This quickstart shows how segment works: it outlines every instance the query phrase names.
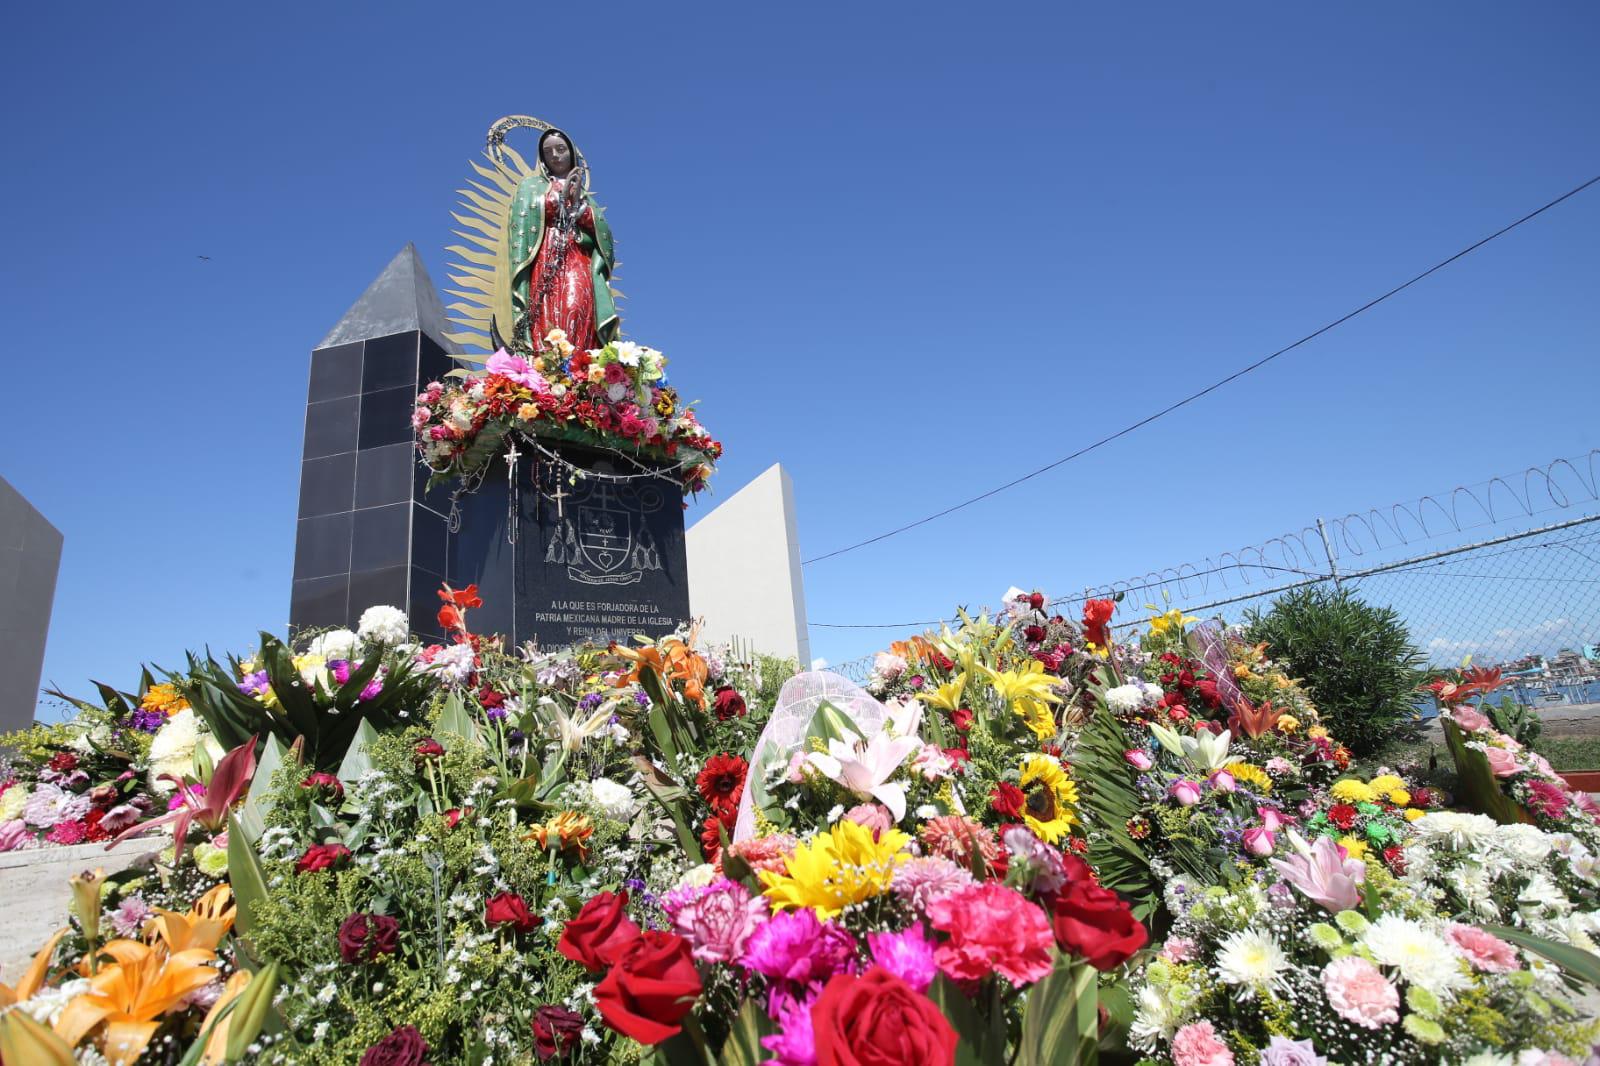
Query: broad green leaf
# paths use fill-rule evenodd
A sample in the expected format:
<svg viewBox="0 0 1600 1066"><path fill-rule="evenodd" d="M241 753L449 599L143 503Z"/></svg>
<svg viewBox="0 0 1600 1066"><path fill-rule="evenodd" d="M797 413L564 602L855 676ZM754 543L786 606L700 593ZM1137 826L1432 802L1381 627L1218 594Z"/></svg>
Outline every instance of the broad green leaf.
<svg viewBox="0 0 1600 1066"><path fill-rule="evenodd" d="M248 937L254 925L252 908L266 898L267 894L264 875L254 847L235 816L229 816L228 867L229 880L236 903L235 924L241 934Z"/></svg>
<svg viewBox="0 0 1600 1066"><path fill-rule="evenodd" d="M262 748L256 770L243 805L235 812L236 816L250 843L254 844L264 831L273 777L284 761L286 752L282 744L274 734L268 734Z"/></svg>
<svg viewBox="0 0 1600 1066"><path fill-rule="evenodd" d="M1019 1066L1072 1066L1096 1061L1098 1040L1097 972L1086 963L1059 956L1055 968L1029 990L1025 1002L1018 1060Z"/></svg>
<svg viewBox="0 0 1600 1066"><path fill-rule="evenodd" d="M441 743L445 742L444 738L451 735L462 738L470 743L478 738L478 730L471 716L467 711L458 693L452 692L446 699L444 707L434 725L435 732L441 736Z"/></svg>
<svg viewBox="0 0 1600 1066"><path fill-rule="evenodd" d="M367 750L369 745L378 739L378 733L369 722L363 720L358 727L342 760L337 771L337 776L347 787L372 769L372 765Z"/></svg>
<svg viewBox="0 0 1600 1066"><path fill-rule="evenodd" d="M747 1001L737 1017L719 1057L720 1066L759 1066L769 1055L760 1042L762 1037L775 1034L776 1030L765 1011L755 999Z"/></svg>
<svg viewBox="0 0 1600 1066"><path fill-rule="evenodd" d="M1570 975L1593 986L1600 987L1600 956L1573 946L1538 937L1521 930L1495 925L1482 925L1483 929L1497 936L1538 954L1555 964Z"/></svg>
<svg viewBox="0 0 1600 1066"><path fill-rule="evenodd" d="M279 963L272 961L254 973L249 983L236 1001L233 1021L230 1025L224 1053L226 1060L236 1060L244 1057L247 1048L260 1034L272 1009L272 1001L278 985Z"/></svg>
<svg viewBox="0 0 1600 1066"><path fill-rule="evenodd" d="M985 1047L987 1031L984 1019L971 1002L949 978L941 974L936 977L927 994L943 1014L960 1039L956 1052L955 1066L996 1066L1004 1061L1002 1048L996 1051Z"/></svg>

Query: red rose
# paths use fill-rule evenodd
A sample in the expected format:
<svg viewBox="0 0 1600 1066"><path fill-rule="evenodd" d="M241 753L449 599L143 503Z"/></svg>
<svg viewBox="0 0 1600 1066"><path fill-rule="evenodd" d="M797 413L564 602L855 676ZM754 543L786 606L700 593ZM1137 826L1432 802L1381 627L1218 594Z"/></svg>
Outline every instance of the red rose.
<svg viewBox="0 0 1600 1066"><path fill-rule="evenodd" d="M503 892L487 899L484 916L485 924L494 929L509 926L517 933L528 933L542 923L543 919L531 913L522 897L510 892Z"/></svg>
<svg viewBox="0 0 1600 1066"><path fill-rule="evenodd" d="M457 826L465 812L460 808L452 808L444 812L443 818L448 828L453 829Z"/></svg>
<svg viewBox="0 0 1600 1066"><path fill-rule="evenodd" d="M1047 634L1045 627L1037 625L1030 625L1024 628L1024 639L1027 643L1036 644L1043 642Z"/></svg>
<svg viewBox="0 0 1600 1066"><path fill-rule="evenodd" d="M436 739L429 737L416 744L414 748L416 760L419 765L428 760L442 758L445 754L445 749Z"/></svg>
<svg viewBox="0 0 1600 1066"><path fill-rule="evenodd" d="M366 1050L359 1062L359 1066L428 1066L423 1060L429 1049L426 1041L414 1026L406 1025L396 1029L390 1034Z"/></svg>
<svg viewBox="0 0 1600 1066"><path fill-rule="evenodd" d="M340 843L314 845L308 848L296 863L296 871L301 874L333 869L344 864L351 856L351 851Z"/></svg>
<svg viewBox="0 0 1600 1066"><path fill-rule="evenodd" d="M958 732L965 732L970 729L974 716L974 712L965 706L950 712L951 723Z"/></svg>
<svg viewBox="0 0 1600 1066"><path fill-rule="evenodd" d="M557 1006L550 1005L541 1007L535 1012L532 1024L535 1054L541 1062L563 1056L577 1045L584 1025L582 1016L570 1010Z"/></svg>
<svg viewBox="0 0 1600 1066"><path fill-rule="evenodd" d="M588 900L578 914L567 923L558 942L558 949L562 955L583 966L591 973L597 973L610 963L612 955L640 935L640 928L626 916L628 893L624 891L617 893L603 892Z"/></svg>
<svg viewBox="0 0 1600 1066"><path fill-rule="evenodd" d="M1123 963L1147 943L1148 934L1144 926L1133 916L1130 908L1116 893L1100 886L1091 879L1071 879L1052 902L1052 927L1058 943L1065 952L1083 958L1098 970L1107 971Z"/></svg>
<svg viewBox="0 0 1600 1066"><path fill-rule="evenodd" d="M340 926L337 935L341 959L348 964L371 963L381 956L394 954L397 950L399 926L397 920L392 917L372 914L357 913L348 916Z"/></svg>
<svg viewBox="0 0 1600 1066"><path fill-rule="evenodd" d="M327 772L314 772L301 782L300 787L304 789L314 791L335 802L342 800L344 793L343 785L335 775Z"/></svg>
<svg viewBox="0 0 1600 1066"><path fill-rule="evenodd" d="M658 930L645 931L615 955L611 970L593 991L601 1016L611 1028L645 1045L656 1045L682 1031L679 1024L703 989L688 942L678 935Z"/></svg>
<svg viewBox="0 0 1600 1066"><path fill-rule="evenodd" d="M863 975L837 974L830 979L812 1008L811 1015L818 1066L914 1066L952 1066L959 1038L935 1004L899 977L876 965Z"/></svg>
<svg viewBox="0 0 1600 1066"><path fill-rule="evenodd" d="M741 717L747 715L747 705L743 697L734 689L729 686L718 690L715 694L713 704L714 711L719 720L726 721L734 717Z"/></svg>
<svg viewBox="0 0 1600 1066"><path fill-rule="evenodd" d="M1041 592L1035 591L1029 595L1028 602L1031 609L1038 611L1044 608L1046 600L1045 596Z"/></svg>
<svg viewBox="0 0 1600 1066"><path fill-rule="evenodd" d="M1008 782L1001 782L991 793L991 806L1001 816L1010 819L1020 819L1027 799L1019 787Z"/></svg>

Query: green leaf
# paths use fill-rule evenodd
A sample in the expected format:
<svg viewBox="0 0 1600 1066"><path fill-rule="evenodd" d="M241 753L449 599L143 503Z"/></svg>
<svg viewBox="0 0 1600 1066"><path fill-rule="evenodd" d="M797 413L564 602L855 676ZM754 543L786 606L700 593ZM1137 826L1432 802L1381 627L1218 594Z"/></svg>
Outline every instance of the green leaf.
<svg viewBox="0 0 1600 1066"><path fill-rule="evenodd" d="M457 693L451 692L447 698L443 709L434 725L435 732L443 736L453 735L473 743L478 737L478 728Z"/></svg>
<svg viewBox="0 0 1600 1066"><path fill-rule="evenodd" d="M285 760L286 750L275 735L269 734L266 738L244 804L236 810L235 814L250 843L256 843L264 831L268 812L273 777Z"/></svg>
<svg viewBox="0 0 1600 1066"><path fill-rule="evenodd" d="M1575 978L1596 987L1600 987L1600 956L1576 947L1535 936L1521 930L1495 925L1482 925L1483 929L1501 938L1541 955Z"/></svg>
<svg viewBox="0 0 1600 1066"><path fill-rule="evenodd" d="M378 733L369 722L363 720L358 727L338 768L336 776L348 786L373 768L368 753L368 746L378 739Z"/></svg>
<svg viewBox="0 0 1600 1066"><path fill-rule="evenodd" d="M248 937L254 926L252 908L267 897L265 878L253 843L249 841L236 816L229 816L228 867L229 879L236 902L235 924L241 934Z"/></svg>
<svg viewBox="0 0 1600 1066"><path fill-rule="evenodd" d="M759 1003L754 999L747 1001L735 1020L718 1060L721 1066L757 1066L769 1056L760 1043L761 1038L775 1033L776 1029Z"/></svg>
<svg viewBox="0 0 1600 1066"><path fill-rule="evenodd" d="M1053 971L1032 987L1026 996L1018 1059L1019 1066L1071 1066L1096 1062L1098 1045L1097 972L1089 964L1060 956Z"/></svg>
<svg viewBox="0 0 1600 1066"><path fill-rule="evenodd" d="M927 994L944 1015L960 1039L956 1052L955 1066L996 1066L1003 1061L1004 1048L990 1049L985 1047L987 1032L985 1021L972 1003L949 978L942 974L936 977Z"/></svg>
<svg viewBox="0 0 1600 1066"><path fill-rule="evenodd" d="M699 841L690 824L687 800L687 794L683 788L668 779L647 759L642 756L636 756L634 762L646 787L672 820L679 842L688 858L696 864L705 862Z"/></svg>
<svg viewBox="0 0 1600 1066"><path fill-rule="evenodd" d="M260 1034L272 1009L272 1001L278 985L279 964L273 960L254 973L249 983L238 998L233 1022L230 1026L224 1052L225 1060L243 1059L247 1048Z"/></svg>

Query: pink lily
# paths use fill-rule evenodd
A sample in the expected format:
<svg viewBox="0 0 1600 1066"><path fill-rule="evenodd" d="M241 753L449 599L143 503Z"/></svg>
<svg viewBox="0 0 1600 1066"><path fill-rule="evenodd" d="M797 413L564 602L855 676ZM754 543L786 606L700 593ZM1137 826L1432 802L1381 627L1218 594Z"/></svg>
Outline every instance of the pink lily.
<svg viewBox="0 0 1600 1066"><path fill-rule="evenodd" d="M209 832L216 833L226 828L230 812L249 787L255 770L255 753L256 737L252 737L225 755L215 766L210 783L201 795L186 787L182 780L170 774L161 775L162 779L172 781L178 788L182 803L164 814L133 826L120 833L107 844L108 850L124 840L156 826L172 823L175 850L174 863L180 857L190 825L196 821Z"/></svg>
<svg viewBox="0 0 1600 1066"><path fill-rule="evenodd" d="M921 748L922 742L915 736L892 737L885 731L877 734L870 741L848 744L838 739L830 739L828 753L812 752L806 756L807 762L824 775L862 798L875 798L888 808L897 824L905 816L906 800L903 782L889 780L910 755Z"/></svg>
<svg viewBox="0 0 1600 1066"><path fill-rule="evenodd" d="M489 373L499 375L528 388L537 393L544 393L550 390L549 382L533 368L532 364L501 349L487 359L486 369Z"/></svg>
<svg viewBox="0 0 1600 1066"><path fill-rule="evenodd" d="M1335 841L1327 837L1318 837L1314 845L1310 845L1291 829L1288 834L1297 854L1287 858L1270 860L1283 879L1299 890L1311 900L1334 914L1359 905L1361 897L1358 886L1364 882L1366 867L1362 861L1348 857Z"/></svg>

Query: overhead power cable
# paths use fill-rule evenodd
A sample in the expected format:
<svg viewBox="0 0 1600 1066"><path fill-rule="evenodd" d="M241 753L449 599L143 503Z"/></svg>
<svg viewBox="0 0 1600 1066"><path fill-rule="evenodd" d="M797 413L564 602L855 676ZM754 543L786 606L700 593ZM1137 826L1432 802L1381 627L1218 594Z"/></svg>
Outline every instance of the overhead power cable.
<svg viewBox="0 0 1600 1066"><path fill-rule="evenodd" d="M845 554L903 533L978 503L1092 452L1194 402L1294 350L1380 304L1431 275L1594 185L1600 182L1600 174L1583 183L1441 261L1377 297L1282 348L1155 412L1070 454L971 498L891 530L804 561L802 565L809 565Z"/></svg>

